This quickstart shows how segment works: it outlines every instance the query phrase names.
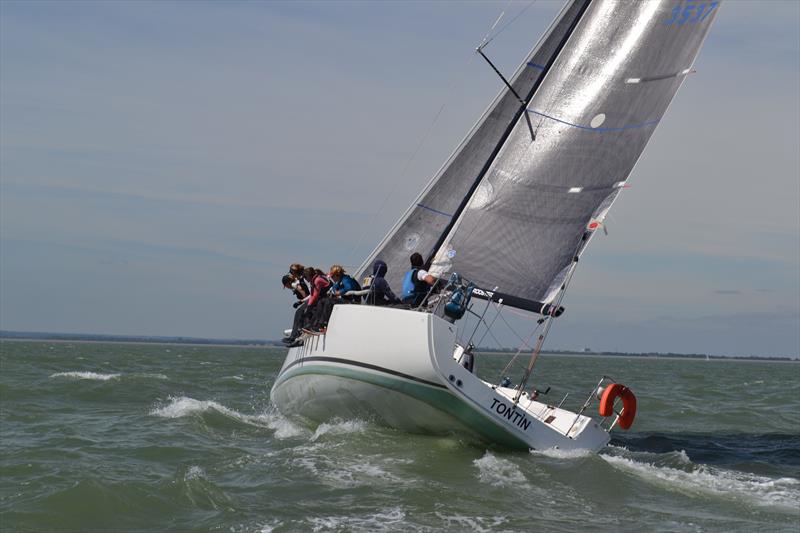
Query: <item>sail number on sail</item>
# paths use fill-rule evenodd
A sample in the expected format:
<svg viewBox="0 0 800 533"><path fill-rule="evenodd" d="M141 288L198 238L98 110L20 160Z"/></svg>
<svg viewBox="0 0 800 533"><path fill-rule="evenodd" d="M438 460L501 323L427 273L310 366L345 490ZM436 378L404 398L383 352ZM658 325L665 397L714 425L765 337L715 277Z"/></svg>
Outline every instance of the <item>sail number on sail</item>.
<svg viewBox="0 0 800 533"><path fill-rule="evenodd" d="M664 25L671 25L676 24L679 26L686 24L695 24L701 22L707 18L715 9L719 5L719 1L707 2L697 2L694 0L688 0L684 3L682 3L672 9L671 16L668 20L664 21Z"/></svg>

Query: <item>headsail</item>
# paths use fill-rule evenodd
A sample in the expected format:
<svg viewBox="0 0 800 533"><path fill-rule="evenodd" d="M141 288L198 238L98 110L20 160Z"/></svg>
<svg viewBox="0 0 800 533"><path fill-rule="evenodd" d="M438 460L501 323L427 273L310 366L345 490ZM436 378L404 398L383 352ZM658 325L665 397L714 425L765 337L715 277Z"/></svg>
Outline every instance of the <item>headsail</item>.
<svg viewBox="0 0 800 533"><path fill-rule="evenodd" d="M521 111L521 104L509 90L504 88L425 189L400 220L359 268L359 277L368 273L372 260L381 259L390 267L387 279L392 287L398 287L405 271L409 268L409 256L417 251L427 258L432 257L458 217L459 212L479 181L483 172L510 131ZM540 41L511 78L511 84L519 95L529 96L542 78L545 66L552 62L590 0L571 0L564 8Z"/></svg>
<svg viewBox="0 0 800 533"><path fill-rule="evenodd" d="M554 297L578 255L605 216L694 61L716 13L719 2L684 0L595 0L590 3L526 106L536 134L533 141L524 116L516 120L513 129L436 253L431 270L441 277L454 270L480 286L530 300L547 303Z"/></svg>

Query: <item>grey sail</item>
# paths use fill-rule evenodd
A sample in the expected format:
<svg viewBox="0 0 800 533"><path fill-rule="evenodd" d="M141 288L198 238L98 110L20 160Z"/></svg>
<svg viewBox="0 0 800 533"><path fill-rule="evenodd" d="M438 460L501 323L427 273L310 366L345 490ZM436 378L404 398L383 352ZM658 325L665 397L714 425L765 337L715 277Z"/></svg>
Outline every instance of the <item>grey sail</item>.
<svg viewBox="0 0 800 533"><path fill-rule="evenodd" d="M436 252L430 270L441 277L455 271L483 288L538 302L551 302L573 265L613 203L683 80L688 75L717 11L719 2L679 0L594 0L589 4L531 96L526 111L533 124L533 137L524 116L519 117Z"/></svg>
<svg viewBox="0 0 800 533"><path fill-rule="evenodd" d="M386 277L392 287L399 289L402 277L409 266L409 256L416 251L426 258L431 258L453 225L463 207L491 161L523 111L522 105L509 90L504 89L495 99L462 142L401 219L359 268L358 277L369 274L372 262L376 259L384 260L389 268ZM529 96L540 81L546 68L550 65L589 3L589 0L569 1L544 36L510 79L511 84L519 95Z"/></svg>

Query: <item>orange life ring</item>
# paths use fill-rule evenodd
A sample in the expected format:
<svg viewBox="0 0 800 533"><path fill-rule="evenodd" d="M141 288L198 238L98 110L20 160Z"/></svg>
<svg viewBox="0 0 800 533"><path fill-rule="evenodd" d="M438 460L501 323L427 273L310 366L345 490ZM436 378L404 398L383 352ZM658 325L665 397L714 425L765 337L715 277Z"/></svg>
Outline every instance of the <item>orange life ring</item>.
<svg viewBox="0 0 800 533"><path fill-rule="evenodd" d="M612 416L614 413L614 402L618 397L622 399L623 404L623 408L618 421L619 427L626 430L631 427L635 417L637 404L636 397L630 389L623 385L618 383L614 383L606 387L601 397L598 409L599 414L604 417Z"/></svg>

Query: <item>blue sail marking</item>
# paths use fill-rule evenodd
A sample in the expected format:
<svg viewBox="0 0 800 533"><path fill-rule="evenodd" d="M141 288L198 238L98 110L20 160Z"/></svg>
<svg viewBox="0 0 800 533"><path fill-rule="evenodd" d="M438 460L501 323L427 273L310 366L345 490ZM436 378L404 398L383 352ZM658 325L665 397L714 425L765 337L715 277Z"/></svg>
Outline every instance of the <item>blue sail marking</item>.
<svg viewBox="0 0 800 533"><path fill-rule="evenodd" d="M590 126L587 126L571 123L528 108L527 112L533 114L538 115L551 120L573 127L585 130L597 132L604 132L619 131L657 125L660 120L658 119L639 124L635 124L618 127L600 127L594 128Z"/></svg>
<svg viewBox="0 0 800 533"><path fill-rule="evenodd" d="M452 218L453 215L438 210L424 205L422 204L417 204L417 207L427 210L446 217L451 218Z"/></svg>

